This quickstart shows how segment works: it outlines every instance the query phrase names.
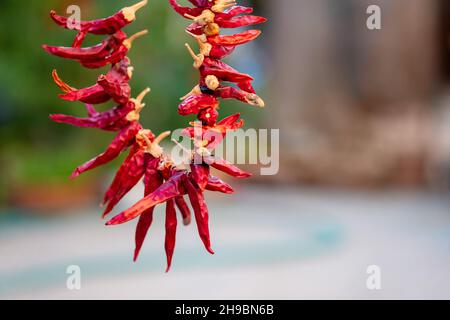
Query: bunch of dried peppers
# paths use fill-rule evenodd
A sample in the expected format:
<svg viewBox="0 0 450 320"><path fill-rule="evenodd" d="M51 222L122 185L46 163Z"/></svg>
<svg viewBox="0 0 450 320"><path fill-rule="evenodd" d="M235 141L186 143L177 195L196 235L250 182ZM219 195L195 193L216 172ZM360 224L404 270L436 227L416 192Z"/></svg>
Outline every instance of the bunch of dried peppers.
<svg viewBox="0 0 450 320"><path fill-rule="evenodd" d="M246 178L251 176L227 161L213 156L214 150L226 136L228 132L241 128L244 124L239 113L219 121L219 99L236 99L253 106L264 107L264 102L255 92L252 85L253 78L234 69L220 60L232 53L236 47L253 40L260 35L260 31L252 30L229 36L220 35L221 28L235 28L263 23L267 19L251 15L252 8L238 6L234 0L190 0L194 8L180 6L176 0L169 0L170 5L182 16L193 21L186 30L198 42L200 50L198 55L186 44L187 48L194 60L194 67L200 71L200 83L183 98L178 108L179 114L185 116L195 114L199 121L192 124L182 132L192 139L194 148L189 152L188 164L176 164L169 154L165 153L160 143L172 133L168 132L155 136L151 130L144 129L140 123L140 113L144 107L143 99L150 89L146 89L135 98L131 98L130 80L133 74L133 68L127 54L135 40L148 32L144 30L129 37L122 29L136 19L136 12L148 3L144 0L132 6L124 8L114 15L105 19L90 21L80 21L75 28L77 34L71 47L42 46L48 53L67 59L75 60L86 68L95 69L110 65L110 69L106 75L99 75L96 84L87 88L77 89L67 84L53 71L53 79L62 92L60 98L69 101L80 101L86 106L87 118L58 114L49 116L53 121L78 127L93 128L117 133L116 137L103 153L78 167L72 174L73 178L116 159L122 153L128 150L128 155L119 169L104 198L104 218L108 215L131 189L143 178L145 189L145 197L129 209L124 211L108 221L106 225L118 225L138 218L135 239L134 261L137 259L148 231L152 224L155 207L160 204L166 204L166 232L165 245L168 272L170 269L176 241L177 221L176 208L181 214L185 226L191 223L191 210L184 197L189 198L200 237L207 251L212 253L209 229L209 215L204 196L205 190L229 194L234 192L232 187L211 173L211 167L237 178ZM87 34L103 35L107 38L95 46L82 47ZM52 10L51 17L59 26L69 29L75 29L67 18L58 15ZM118 105L104 112L98 112L94 106L112 100Z"/></svg>

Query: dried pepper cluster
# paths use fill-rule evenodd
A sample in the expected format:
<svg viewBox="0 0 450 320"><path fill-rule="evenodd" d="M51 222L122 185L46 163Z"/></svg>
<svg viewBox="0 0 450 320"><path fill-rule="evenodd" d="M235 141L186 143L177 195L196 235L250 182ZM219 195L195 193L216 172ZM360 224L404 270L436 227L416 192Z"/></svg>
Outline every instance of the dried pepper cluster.
<svg viewBox="0 0 450 320"><path fill-rule="evenodd" d="M134 256L136 261L153 219L154 208L160 204L166 204L166 232L165 247L167 258L167 272L170 268L176 242L177 220L176 207L182 215L184 226L191 223L191 210L185 200L186 195L191 203L200 237L207 251L213 254L209 231L209 215L204 196L205 190L229 194L234 193L233 188L211 173L211 167L237 178L246 178L250 175L225 160L213 156L214 149L220 144L228 132L241 128L245 123L237 114L218 121L219 98L226 99L233 98L254 106L263 107L265 102L255 94L252 84L253 78L237 71L220 60L232 53L237 46L253 40L259 36L260 31L252 30L231 36L220 36L220 28L236 28L266 22L264 18L247 14L252 13L252 8L237 6L234 0L189 0L195 7L182 7L174 0L169 0L170 5L182 16L194 21L187 29L188 33L196 39L200 47L200 54L196 54L186 45L194 60L194 67L200 71L200 83L184 98L178 109L180 116L196 114L199 122L193 123L182 132L193 140L194 150L189 152L189 163L178 165L160 146L161 141L169 136L171 132L165 132L156 137L151 130L144 129L140 123L140 113L144 106L143 99L150 89L146 89L133 100L129 82L134 71L127 54L134 40L148 32L145 30L129 37L122 29L136 19L136 12L147 4L145 0L125 8L109 18L92 21L81 21L76 28L78 32L71 47L42 46L47 52L60 57L77 61L85 68L95 69L110 65L112 69L105 75L99 76L95 85L82 89L76 89L61 80L56 71L52 72L54 81L63 92L60 98L70 101L79 101L85 104L88 116L81 118L60 114L49 116L53 121L79 127L92 128L119 133L106 150L100 155L80 166L72 174L73 178L116 159L122 153L129 150L128 155L119 169L104 198L105 209L103 216L107 216L133 187L144 177L145 193L144 198L109 221L106 225L118 225L139 218L135 238L136 246ZM81 47L88 34L108 36L100 44L90 47ZM118 106L104 112L98 112L93 105L101 104L112 99ZM69 29L69 20L51 11L51 17L59 26Z"/></svg>

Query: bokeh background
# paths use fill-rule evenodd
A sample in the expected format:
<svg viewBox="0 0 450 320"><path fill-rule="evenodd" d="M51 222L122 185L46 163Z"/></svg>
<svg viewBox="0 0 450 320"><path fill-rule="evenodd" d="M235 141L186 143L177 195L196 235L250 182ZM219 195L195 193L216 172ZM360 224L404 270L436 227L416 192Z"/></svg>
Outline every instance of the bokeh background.
<svg viewBox="0 0 450 320"><path fill-rule="evenodd" d="M275 176L258 176L258 166L248 167L257 174L249 181L236 185L237 194L229 198L209 196L215 257L204 254L194 226L181 229L172 273L164 275L163 216L159 214L138 263L131 263L134 225L110 229L103 226L97 202L121 160L73 181L67 178L76 166L102 151L112 138L109 134L54 124L46 117L51 113L83 114L82 106L57 99L58 90L51 80L51 69L58 69L60 76L75 87L90 86L102 70L87 71L75 63L46 55L40 44L69 45L75 35L54 25L47 14L52 8L63 15L70 4L80 5L84 20L107 16L134 1L89 0L19 1L2 0L0 6L0 207L0 298L65 299L89 298L198 299L235 298L260 299L342 298L347 299L450 298L450 32L450 2L446 0L259 0L238 2L255 6L256 13L269 18L269 23L258 27L265 32L256 42L240 48L227 61L239 70L254 75L259 94L266 100L267 109L261 110L229 101L222 109L223 116L240 111L250 128L280 129L280 172ZM177 116L176 109L180 97L194 86L197 75L182 44L191 41L184 31L187 22L174 13L165 0L150 0L147 8L139 12L137 21L126 29L130 34L148 28L149 35L137 41L129 55L135 67L132 86L136 94L149 85L152 89L143 116L143 124L156 132L185 126L188 119ZM366 9L371 4L379 4L382 10L382 30L371 31L366 28ZM71 291L66 288L66 267L78 264L82 270L82 291ZM379 265L382 271L382 290L368 291L366 270L369 265ZM139 186L119 207L126 208L135 202L143 192ZM92 37L86 43L96 43L100 39Z"/></svg>

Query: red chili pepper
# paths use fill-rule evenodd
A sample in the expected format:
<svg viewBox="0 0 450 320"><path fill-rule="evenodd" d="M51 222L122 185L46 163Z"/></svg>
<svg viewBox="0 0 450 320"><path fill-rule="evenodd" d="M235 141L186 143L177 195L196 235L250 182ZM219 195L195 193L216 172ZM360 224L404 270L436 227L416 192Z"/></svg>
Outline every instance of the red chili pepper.
<svg viewBox="0 0 450 320"><path fill-rule="evenodd" d="M87 118L80 118L72 116L61 114L50 115L50 119L58 123L64 124L68 124L73 126L87 128L94 128L103 130L108 131L116 131L120 130L120 125L125 122L122 120L132 111L134 110L134 103L128 103L128 104L111 109L104 112L98 113L94 115Z"/></svg>
<svg viewBox="0 0 450 320"><path fill-rule="evenodd" d="M104 112L97 112L93 110L88 118L79 118L71 116L59 114L50 116L50 119L58 123L62 123L85 128L95 128L107 131L119 131L126 127L130 126L130 124L139 120L139 114L145 105L141 102L150 89L146 89L135 99L130 99L127 103L108 110Z"/></svg>
<svg viewBox="0 0 450 320"><path fill-rule="evenodd" d="M254 40L261 34L261 30L250 30L238 34L227 36L221 36L219 35L207 38L207 42L214 45L229 46L235 46L242 45Z"/></svg>
<svg viewBox="0 0 450 320"><path fill-rule="evenodd" d="M203 125L208 126L214 126L217 122L219 116L219 112L218 112L216 107L210 107L200 111L198 114L197 119L202 122Z"/></svg>
<svg viewBox="0 0 450 320"><path fill-rule="evenodd" d="M181 103L178 108L179 115L185 116L193 114L198 114L201 110L212 107L216 109L219 105L217 98L211 95L203 94L194 95L190 96Z"/></svg>
<svg viewBox="0 0 450 320"><path fill-rule="evenodd" d="M42 45L43 49L49 53L56 56L68 59L82 61L93 61L101 59L107 57L113 50L117 50L127 38L126 34L122 31L119 31L100 43L94 46L82 48L80 47L66 47L56 46Z"/></svg>
<svg viewBox="0 0 450 320"><path fill-rule="evenodd" d="M191 203L194 210L198 231L201 239L206 249L210 254L215 254L211 247L210 235L209 230L209 214L208 210L202 191L194 186L186 175L184 175L183 178L186 189Z"/></svg>
<svg viewBox="0 0 450 320"><path fill-rule="evenodd" d="M233 194L234 192L233 188L219 178L214 176L210 176L208 182L206 186L206 190L216 192L220 192L226 194Z"/></svg>
<svg viewBox="0 0 450 320"><path fill-rule="evenodd" d="M79 21L79 28L75 25L69 24L68 18L57 15L55 11L52 10L50 14L51 18L60 26L69 29L74 29L80 31L84 33L89 33L99 35L113 34L132 22L136 19L136 12L142 8L147 4L147 0L144 0L132 6L123 8L113 16L103 19L96 20L90 21ZM80 40L84 36L79 35Z"/></svg>
<svg viewBox="0 0 450 320"><path fill-rule="evenodd" d="M183 224L186 226L190 224L191 222L191 212L185 200L184 201L184 197L180 196L181 197L176 197L175 200L177 207L181 214L183 218Z"/></svg>
<svg viewBox="0 0 450 320"><path fill-rule="evenodd" d="M254 12L253 8L249 7L238 6L234 6L234 7L227 11L222 13L216 13L216 19L228 20L238 15L243 14L250 14Z"/></svg>
<svg viewBox="0 0 450 320"><path fill-rule="evenodd" d="M165 225L166 231L165 244L165 248L167 259L167 265L166 274L170 271L176 241L177 219L175 208L175 200L169 200L166 205L166 221Z"/></svg>
<svg viewBox="0 0 450 320"><path fill-rule="evenodd" d="M199 128L194 122L192 126L183 130L183 134L190 137L192 139L202 139L202 147L208 148L208 150L213 150L222 142L228 132L235 131L243 127L245 123L243 119L240 119L240 114L238 113L223 119L218 123L211 126L202 126L200 129L201 137L197 137Z"/></svg>
<svg viewBox="0 0 450 320"><path fill-rule="evenodd" d="M220 61L206 57L201 65L199 69L200 73L200 86L208 86L207 79L208 76L215 76L219 82L225 81L228 82L232 82L238 84L242 82L253 81L253 77L239 72L228 65Z"/></svg>
<svg viewBox="0 0 450 320"><path fill-rule="evenodd" d="M205 159L206 164L207 163L212 167L233 177L238 178L248 178L252 176L250 173L245 172L234 165L223 159L219 159L211 157L209 157Z"/></svg>
<svg viewBox="0 0 450 320"><path fill-rule="evenodd" d="M99 59L95 59L87 61L81 60L79 61L81 65L85 67L90 69L94 69L101 68L109 64L113 65L118 63L124 59L125 59L128 52L131 48L134 41L140 37L148 33L147 29L137 33L127 39L117 48L111 52L111 54L105 57L99 57Z"/></svg>
<svg viewBox="0 0 450 320"><path fill-rule="evenodd" d="M136 134L143 128L138 122L132 122L129 126L121 130L118 135L109 146L105 152L93 159L78 167L72 174L72 178L76 178L81 174L105 164L115 159L127 148L134 142Z"/></svg>
<svg viewBox="0 0 450 320"><path fill-rule="evenodd" d="M146 210L160 204L167 202L167 201L186 194L183 183L183 178L186 174L186 172L181 171L174 173L172 177L168 179L165 183L151 194L147 196L141 200L132 207L130 209L126 210L107 222L107 225L117 225L125 223L134 219L142 214Z"/></svg>
<svg viewBox="0 0 450 320"><path fill-rule="evenodd" d="M204 164L191 164L191 174L190 176L195 183L196 187L197 187L203 192L205 189L208 183L210 172L210 168L208 165Z"/></svg>
<svg viewBox="0 0 450 320"><path fill-rule="evenodd" d="M200 15L202 13L203 9L201 8L194 8L186 7L179 5L177 1L175 0L169 0L169 2L173 9L182 16L185 17L186 14L194 16Z"/></svg>
<svg viewBox="0 0 450 320"><path fill-rule="evenodd" d="M242 16L236 17L229 19L216 19L216 23L222 28L237 28L254 25L261 24L267 22L267 19L263 17L250 15L246 15L248 16Z"/></svg>
<svg viewBox="0 0 450 320"><path fill-rule="evenodd" d="M141 179L145 172L144 163L145 159L145 155L144 151L137 151L134 155L127 159L123 164L122 172L119 171L120 175L115 177L120 181L114 182L113 183L116 187L114 190L114 194L108 201L106 209L104 210L103 217L106 217L122 199Z"/></svg>
<svg viewBox="0 0 450 320"><path fill-rule="evenodd" d="M143 212L140 216L136 229L135 240L135 244L134 261L137 261L139 254L149 229L151 227L153 220L154 207L151 207ZM159 172L157 168L159 163L159 159L154 158L148 161L149 162L147 166L144 180L145 190L145 197L151 194L160 187L163 183L163 178ZM146 157L151 157L148 153Z"/></svg>

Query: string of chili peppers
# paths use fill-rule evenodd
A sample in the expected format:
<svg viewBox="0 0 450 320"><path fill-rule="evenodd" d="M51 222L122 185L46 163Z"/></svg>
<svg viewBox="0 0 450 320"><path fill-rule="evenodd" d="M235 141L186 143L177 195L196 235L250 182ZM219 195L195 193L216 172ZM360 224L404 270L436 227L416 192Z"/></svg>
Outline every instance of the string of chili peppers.
<svg viewBox="0 0 450 320"><path fill-rule="evenodd" d="M191 48L187 46L195 61L194 65L200 72L200 83L183 100L178 109L181 115L196 114L201 123L201 127L196 123L185 129L183 133L194 140L194 151L190 152L189 166L177 165L159 144L172 133L165 132L156 137L151 130L144 129L139 122L141 112L145 105L143 99L150 89L146 89L133 100L129 83L134 69L127 55L134 40L148 32L145 30L129 37L121 30L136 19L136 12L147 4L146 0L125 8L109 18L92 21L81 21L76 29L78 32L71 47L55 47L44 45L45 50L54 55L79 62L83 67L96 69L110 64L111 70L105 75L99 76L95 85L82 89L76 89L62 81L55 70L52 75L56 84L63 92L60 98L70 101L79 101L85 104L88 117L82 118L59 114L49 116L54 122L119 133L103 153L77 168L72 174L72 178L114 160L123 152L130 150L104 197L105 210L103 216L107 216L133 187L144 177L145 197L132 207L109 220L106 225L117 225L139 218L136 230L134 260L138 257L148 231L152 224L154 210L157 205L166 203L166 234L165 245L168 272L170 269L176 241L177 222L176 207L181 214L185 226L191 223L191 210L183 197L187 196L191 204L200 237L207 251L213 254L209 231L209 215L204 196L205 190L229 194L234 192L232 187L211 173L211 167L237 178L246 178L251 175L224 160L212 156L214 150L230 131L240 129L245 124L238 113L218 122L219 98L226 99L233 98L255 106L263 107L265 102L256 95L251 83L253 78L235 70L219 60L233 52L235 48L256 38L261 32L253 30L231 36L219 36L220 28L235 28L265 22L263 17L237 15L251 13L253 9L237 6L233 0L189 0L196 8L180 7L176 1L169 0L172 7L186 18L195 20L186 30L199 42L201 54L195 55ZM91 47L80 47L88 34L109 36L99 44ZM93 105L104 103L111 99L119 105L104 112L97 112ZM51 17L59 25L68 29L68 19L51 11ZM216 134L198 139L196 132L199 128L203 132L212 131ZM237 88L223 85L223 81L236 84Z"/></svg>

